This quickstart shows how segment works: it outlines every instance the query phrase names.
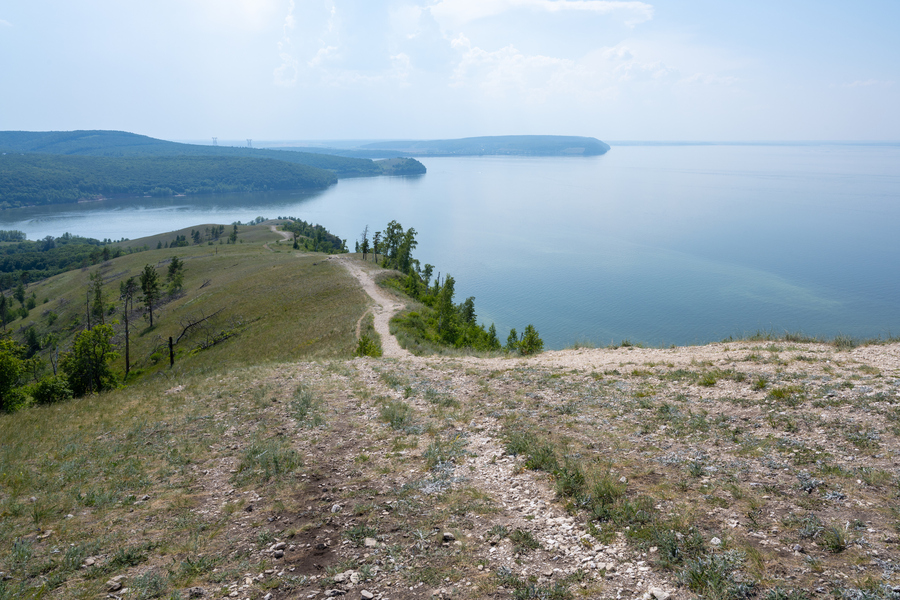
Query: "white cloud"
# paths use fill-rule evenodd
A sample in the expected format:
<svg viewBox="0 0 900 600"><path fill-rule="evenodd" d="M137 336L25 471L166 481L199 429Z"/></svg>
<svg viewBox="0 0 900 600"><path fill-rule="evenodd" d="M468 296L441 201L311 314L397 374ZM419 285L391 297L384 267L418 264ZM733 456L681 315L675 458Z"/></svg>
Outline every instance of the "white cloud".
<svg viewBox="0 0 900 600"><path fill-rule="evenodd" d="M291 35L296 26L296 21L294 16L295 4L294 0L289 0L288 12L284 20L282 31L282 38L278 43L279 57L282 64L275 69L273 75L275 84L281 87L291 87L295 85L297 81L299 73L299 62L293 53L293 47Z"/></svg>
<svg viewBox="0 0 900 600"><path fill-rule="evenodd" d="M0 26L8 27L12 27L12 24L9 22L3 19L0 19Z"/></svg>
<svg viewBox="0 0 900 600"><path fill-rule="evenodd" d="M848 83L843 84L842 87L848 88L867 87L871 87L875 86L882 87L888 87L892 86L895 82L888 80L881 80L869 79L867 80L859 80Z"/></svg>
<svg viewBox="0 0 900 600"><path fill-rule="evenodd" d="M650 20L653 16L653 5L638 1L586 0L439 0L439 2L430 8L432 15L442 24L453 27L482 18L498 15L511 10L521 9L550 12L579 11L600 14L622 13L626 16L625 23L632 25Z"/></svg>
<svg viewBox="0 0 900 600"><path fill-rule="evenodd" d="M683 78L678 81L679 84L693 85L691 84L712 85L723 85L727 86L736 84L739 80L738 78L731 76L722 76L705 73L696 73L694 74Z"/></svg>
<svg viewBox="0 0 900 600"><path fill-rule="evenodd" d="M617 96L624 90L638 86L670 86L678 82L678 71L659 60L646 61L636 58L628 47L622 45L596 50L577 60L565 59L542 55L527 55L511 44L496 51L487 51L474 45L464 36L460 35L450 43L463 54L451 77L451 86L457 88L477 88L487 97L523 100L533 103L544 103L555 97L565 103L572 101L588 103Z"/></svg>
<svg viewBox="0 0 900 600"><path fill-rule="evenodd" d="M326 46L319 49L315 55L307 63L307 65L314 68L316 67L320 67L330 58L335 56L338 50L338 46Z"/></svg>

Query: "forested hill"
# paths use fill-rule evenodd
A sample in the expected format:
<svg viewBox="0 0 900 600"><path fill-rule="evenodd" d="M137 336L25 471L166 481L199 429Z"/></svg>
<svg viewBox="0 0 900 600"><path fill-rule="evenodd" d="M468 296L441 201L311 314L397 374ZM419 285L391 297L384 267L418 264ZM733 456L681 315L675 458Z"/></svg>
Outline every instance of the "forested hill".
<svg viewBox="0 0 900 600"><path fill-rule="evenodd" d="M274 160L242 157L210 156L155 156L120 158L100 156L67 156L48 154L11 154L0 155L0 208L34 205L69 203L117 195L137 196L141 195L168 196L176 194L192 194L323 188L335 183L337 179L334 173L314 167Z"/></svg>
<svg viewBox="0 0 900 600"><path fill-rule="evenodd" d="M367 158L356 158L336 156L325 153L291 152L277 150L177 143L126 132L96 130L94 131L40 132L0 131L0 152L98 156L111 157L210 156L256 158L265 158L326 169L336 174L339 178L373 176L387 174L381 165ZM424 167L416 161L412 162L417 164L424 173Z"/></svg>
<svg viewBox="0 0 900 600"><path fill-rule="evenodd" d="M487 136L445 140L376 142L362 146L362 150L397 152L407 156L469 156L492 155L555 156L591 156L605 154L611 147L596 138L575 136L533 135L519 135L517 136Z"/></svg>

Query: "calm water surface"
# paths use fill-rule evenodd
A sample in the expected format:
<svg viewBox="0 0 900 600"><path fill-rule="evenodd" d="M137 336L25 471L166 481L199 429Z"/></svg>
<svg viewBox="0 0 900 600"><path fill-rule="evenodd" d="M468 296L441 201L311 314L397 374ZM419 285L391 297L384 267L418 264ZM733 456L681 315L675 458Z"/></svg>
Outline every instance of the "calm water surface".
<svg viewBox="0 0 900 600"><path fill-rule="evenodd" d="M0 214L0 228L25 230L30 239L70 232L97 238L132 238L207 223L289 215L320 223L352 244L366 224L378 231L392 218L419 231L416 258L456 277L458 301L474 295L480 321L495 322L504 339L509 328L535 324L549 348L562 348L576 341L604 344L625 339L654 345L699 343L762 330L801 331L811 335L883 336L900 333L900 147L835 146L750 146L614 147L606 156L587 158L423 158L429 173L418 178L374 178L343 180L328 190L312 194L280 193L165 199L139 199L6 211Z"/></svg>

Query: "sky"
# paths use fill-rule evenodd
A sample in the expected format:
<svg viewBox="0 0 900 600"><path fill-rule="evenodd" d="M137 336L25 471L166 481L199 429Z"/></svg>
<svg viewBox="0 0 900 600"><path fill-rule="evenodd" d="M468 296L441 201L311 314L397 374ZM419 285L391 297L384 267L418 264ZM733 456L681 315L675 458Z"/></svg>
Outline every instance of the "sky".
<svg viewBox="0 0 900 600"><path fill-rule="evenodd" d="M78 0L0 0L0 130L116 129L172 140L220 140L426 139L515 134L585 135L607 140L781 141L794 140L900 141L900 2L894 0L833 1L829 0L659 0Z"/></svg>

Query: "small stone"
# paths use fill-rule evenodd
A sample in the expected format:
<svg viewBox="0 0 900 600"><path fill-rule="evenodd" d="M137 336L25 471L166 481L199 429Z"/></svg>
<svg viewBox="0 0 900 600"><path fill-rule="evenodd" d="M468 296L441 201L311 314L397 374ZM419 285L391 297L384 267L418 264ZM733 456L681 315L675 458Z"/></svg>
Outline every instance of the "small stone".
<svg viewBox="0 0 900 600"><path fill-rule="evenodd" d="M277 550L273 552L273 556L275 559L279 559L283 557L284 555L284 551L282 550Z"/></svg>
<svg viewBox="0 0 900 600"><path fill-rule="evenodd" d="M108 592L113 592L118 591L122 589L122 582L123 576L116 576L106 582L106 588Z"/></svg>
<svg viewBox="0 0 900 600"><path fill-rule="evenodd" d="M331 508L331 513L337 513L341 511L342 510L342 506L338 504L334 504Z"/></svg>
<svg viewBox="0 0 900 600"><path fill-rule="evenodd" d="M671 594L660 588L651 587L649 591L655 600L669 600Z"/></svg>
<svg viewBox="0 0 900 600"><path fill-rule="evenodd" d="M452 532L446 531L443 534L443 541L445 542L449 542L457 540L455 536Z"/></svg>
<svg viewBox="0 0 900 600"><path fill-rule="evenodd" d="M274 597L273 596L270 592L263 597L263 600L270 600Z"/></svg>
<svg viewBox="0 0 900 600"><path fill-rule="evenodd" d="M199 598L204 596L205 592L204 588L200 587L192 587L187 590L188 598Z"/></svg>
<svg viewBox="0 0 900 600"><path fill-rule="evenodd" d="M717 547L722 545L722 540L717 537L713 537L710 541L710 545Z"/></svg>
<svg viewBox="0 0 900 600"><path fill-rule="evenodd" d="M355 585L359 583L360 577L358 572L351 572L349 576L349 580L351 584Z"/></svg>
<svg viewBox="0 0 900 600"><path fill-rule="evenodd" d="M279 542L275 544L270 548L274 551L286 549L287 545L285 542L284 542Z"/></svg>
<svg viewBox="0 0 900 600"><path fill-rule="evenodd" d="M347 577L346 573L337 573L333 578L333 580L337 583L342 583L346 581Z"/></svg>
<svg viewBox="0 0 900 600"><path fill-rule="evenodd" d="M541 573L543 577L547 578L549 579L553 577L554 571L551 569L546 569Z"/></svg>
<svg viewBox="0 0 900 600"><path fill-rule="evenodd" d="M360 593L361 598L364 600L373 600L375 595L371 591L367 590L362 590Z"/></svg>
<svg viewBox="0 0 900 600"><path fill-rule="evenodd" d="M346 593L344 590L336 589L329 589L325 591L325 596L328 597L335 597L344 595Z"/></svg>
<svg viewBox="0 0 900 600"><path fill-rule="evenodd" d="M620 483L626 484L627 482L627 478L624 476L622 476L619 480Z"/></svg>
<svg viewBox="0 0 900 600"><path fill-rule="evenodd" d="M93 566L96 562L94 558L93 557L89 557L84 560L84 566L86 567Z"/></svg>
<svg viewBox="0 0 900 600"><path fill-rule="evenodd" d="M378 543L376 539L368 537L367 536L364 540L364 547L369 548L374 548L378 546Z"/></svg>

